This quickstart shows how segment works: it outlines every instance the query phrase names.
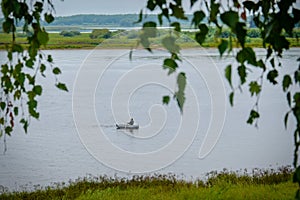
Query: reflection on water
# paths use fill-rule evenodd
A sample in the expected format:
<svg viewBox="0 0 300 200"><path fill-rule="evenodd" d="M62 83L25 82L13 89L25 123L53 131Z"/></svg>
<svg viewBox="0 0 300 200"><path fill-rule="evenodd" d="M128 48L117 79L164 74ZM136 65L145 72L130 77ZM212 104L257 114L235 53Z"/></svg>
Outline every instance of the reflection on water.
<svg viewBox="0 0 300 200"><path fill-rule="evenodd" d="M270 83L265 83L260 103L261 118L259 122L259 130L245 123L254 100L250 98L246 87L242 94L236 95L235 100L235 105L232 109L227 102L225 123L220 139L211 153L204 159L198 159L199 150L209 126L211 115L211 104L210 93L219 91L208 91L205 79L197 74L191 65L183 60L182 70L186 70L189 83L195 92L198 100L200 117L197 135L189 149L174 163L158 171L158 173L169 173L184 174L187 178L198 177L211 170L220 170L224 168L233 169L278 166L291 164L293 152L292 134L293 122L289 122L289 129L285 131L283 123L283 113L288 110L285 100L285 96L281 89L280 85L273 87ZM12 137L7 138L8 150L5 155L0 154L0 185L8 186L12 190L26 184L40 184L45 185L85 176L89 174L95 175L106 174L112 176L116 173L120 176L130 176L130 173L116 171L105 166L92 157L82 144L79 139L73 119L72 108L72 92L66 93L57 90L54 86L50 73L46 74L48 80L40 79L44 87L43 95L40 99L39 109L41 113L40 121L32 121L28 135L24 134L21 128L17 127ZM168 54L161 52L151 57L147 52L138 52L134 55L137 59L130 62L126 56L120 56L120 50L99 50L108 61L118 57L119 59L114 61L99 81L95 93L95 114L99 123L91 124L91 128L100 127L112 143L128 151L137 152L150 152L162 147L172 139L178 129L181 117L175 101L171 101L169 106L162 106L161 101L162 96L173 93L167 89L157 84L148 84L138 88L131 94L128 102L116 102L114 109L127 105L128 111L125 115L112 112L111 98L117 82L123 75L135 67L148 64L155 65L161 65L163 57ZM60 79L66 82L71 92L76 74L82 62L90 52L89 50L57 50L48 52L53 55L56 64L64 70ZM188 59L196 58L211 59L216 63L222 74L227 63L231 62L232 58L219 59L216 50L202 51L184 50L183 54ZM293 66L297 67L296 61L300 49L291 49L282 61L284 66L291 66L283 70L292 71ZM129 131L115 129L115 123L128 121L131 115L140 126L140 130ZM197 67L205 70L206 63L202 62ZM228 84L224 80L227 95L230 91ZM5 56L5 52L0 52L0 57L3 62ZM100 61L96 58L89 58L91 62L96 63ZM4 148L2 139L0 145L0 150ZM118 92L119 97L123 95L122 92ZM136 79L143 80L143 77L137 77ZM151 77L151 69L147 74ZM259 54L264 55L263 50ZM256 76L250 76L251 80Z"/></svg>

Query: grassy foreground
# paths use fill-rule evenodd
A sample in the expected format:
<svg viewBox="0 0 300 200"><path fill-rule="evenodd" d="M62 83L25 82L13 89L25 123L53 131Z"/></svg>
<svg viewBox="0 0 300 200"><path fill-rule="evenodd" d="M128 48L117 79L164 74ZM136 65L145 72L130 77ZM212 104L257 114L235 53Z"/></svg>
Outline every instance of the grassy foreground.
<svg viewBox="0 0 300 200"><path fill-rule="evenodd" d="M176 176L172 175L140 176L135 176L131 179L101 177L85 178L74 182L70 182L66 187L64 183L50 187L42 188L37 188L31 192L25 192L5 193L0 195L0 199L82 199L80 200L91 199L152 199L210 199L294 199L296 190L298 186L291 181L292 177L292 170L286 167L275 171L254 170L250 175L233 172L225 171L219 173L213 172L206 175L206 181L189 182L176 179Z"/></svg>

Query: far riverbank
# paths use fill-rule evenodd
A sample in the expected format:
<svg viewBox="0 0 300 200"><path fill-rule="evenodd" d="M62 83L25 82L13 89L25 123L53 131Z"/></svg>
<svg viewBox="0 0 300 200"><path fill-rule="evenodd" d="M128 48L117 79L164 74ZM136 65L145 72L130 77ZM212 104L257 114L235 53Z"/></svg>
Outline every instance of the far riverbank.
<svg viewBox="0 0 300 200"><path fill-rule="evenodd" d="M101 46L101 48L110 49L129 49L137 47L138 38L138 34L131 31L120 31L120 33L108 39L100 38L96 38L92 39L90 36L90 33L82 33L78 35L71 37L66 37L58 33L49 33L49 41L47 45L41 48L49 50L56 49L92 49ZM201 47L194 39L194 33L190 32L182 32L182 34L177 41L178 45L183 49L194 48ZM6 46L11 43L12 35L4 33L0 33L0 49L6 49ZM207 48L218 48L220 38L207 38L206 42L201 46ZM246 45L250 47L262 48L262 39L258 38L247 38ZM27 45L27 41L26 36L18 33L16 39L17 43L23 45L25 48ZM151 40L153 48L161 48L161 39L165 36L163 35ZM287 38L290 43L290 47L300 47L300 42L295 38ZM238 45L235 46L238 47Z"/></svg>

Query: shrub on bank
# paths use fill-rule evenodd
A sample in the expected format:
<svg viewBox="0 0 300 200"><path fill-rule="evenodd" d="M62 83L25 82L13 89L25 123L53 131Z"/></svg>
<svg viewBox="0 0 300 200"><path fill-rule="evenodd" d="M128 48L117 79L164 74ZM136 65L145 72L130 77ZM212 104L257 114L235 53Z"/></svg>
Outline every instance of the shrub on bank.
<svg viewBox="0 0 300 200"><path fill-rule="evenodd" d="M65 37L72 37L82 34L78 31L64 31L60 32L60 34L61 35Z"/></svg>

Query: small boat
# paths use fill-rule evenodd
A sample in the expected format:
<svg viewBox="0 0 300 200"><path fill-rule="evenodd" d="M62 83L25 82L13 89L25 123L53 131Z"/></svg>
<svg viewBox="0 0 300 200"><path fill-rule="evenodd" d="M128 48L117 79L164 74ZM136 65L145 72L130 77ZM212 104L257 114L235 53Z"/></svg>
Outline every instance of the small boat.
<svg viewBox="0 0 300 200"><path fill-rule="evenodd" d="M139 129L139 125L135 124L134 125L124 124L116 124L116 128L119 129Z"/></svg>

